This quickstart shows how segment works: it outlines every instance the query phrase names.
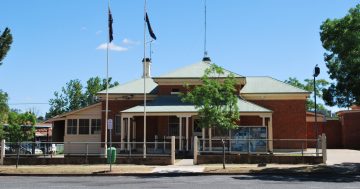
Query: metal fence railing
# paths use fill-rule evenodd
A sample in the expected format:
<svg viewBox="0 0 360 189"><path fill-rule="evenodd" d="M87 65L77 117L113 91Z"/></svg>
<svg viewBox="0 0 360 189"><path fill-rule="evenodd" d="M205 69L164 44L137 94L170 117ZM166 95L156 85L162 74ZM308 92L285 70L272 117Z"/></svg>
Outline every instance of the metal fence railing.
<svg viewBox="0 0 360 189"><path fill-rule="evenodd" d="M206 138L204 139L202 138L197 140L197 148L199 154L206 154L213 153L211 154L223 153L224 149L226 153L247 154L275 154L279 155L302 156L317 156L322 155L323 144L321 138L315 139L251 139L237 139L223 138L225 139L217 138ZM317 144L315 149L310 149L307 147L309 143L313 143L317 143Z"/></svg>
<svg viewBox="0 0 360 189"><path fill-rule="evenodd" d="M25 156L50 157L79 156L104 156L105 154L104 142L23 142L17 143L5 142L5 156L9 157L18 155L22 157ZM144 156L144 142L139 142L133 141L131 142L112 142L111 146L116 149L117 156ZM169 156L171 153L171 139L166 139L159 141L160 140L150 141L145 143L147 156ZM110 143L107 143L107 147L110 147Z"/></svg>

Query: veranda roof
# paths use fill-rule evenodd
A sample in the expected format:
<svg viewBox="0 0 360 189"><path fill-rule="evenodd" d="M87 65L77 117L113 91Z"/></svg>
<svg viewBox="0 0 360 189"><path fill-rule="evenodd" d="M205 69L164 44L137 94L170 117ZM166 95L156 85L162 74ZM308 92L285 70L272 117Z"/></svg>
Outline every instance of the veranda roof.
<svg viewBox="0 0 360 189"><path fill-rule="evenodd" d="M176 95L172 95L170 96L160 96L156 98L152 101L148 103L147 104L146 108L146 112L153 113L194 113L198 112L194 105L188 103L182 102L180 97ZM240 114L241 112L254 113L271 113L272 111L270 110L250 102L244 100L239 98L237 103L239 110ZM139 105L125 110L120 112L123 113L141 113L145 110L143 105Z"/></svg>

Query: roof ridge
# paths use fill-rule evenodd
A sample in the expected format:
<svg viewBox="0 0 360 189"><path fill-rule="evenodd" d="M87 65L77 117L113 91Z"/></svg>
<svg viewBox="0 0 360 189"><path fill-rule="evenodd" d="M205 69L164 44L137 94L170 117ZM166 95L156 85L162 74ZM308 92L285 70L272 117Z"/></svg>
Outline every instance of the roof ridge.
<svg viewBox="0 0 360 189"><path fill-rule="evenodd" d="M244 76L229 70L223 67L212 62L211 63L207 63L203 61L202 61L195 63L184 66L171 71L156 77L152 77L155 79L170 78L200 78L202 77L204 73L195 72L198 71L204 71L204 69L206 69L212 64L216 65L220 67L224 70L224 73L220 75L222 76L220 77L224 77L230 74L234 75L234 77L239 78L243 78ZM197 69L194 71L195 67Z"/></svg>

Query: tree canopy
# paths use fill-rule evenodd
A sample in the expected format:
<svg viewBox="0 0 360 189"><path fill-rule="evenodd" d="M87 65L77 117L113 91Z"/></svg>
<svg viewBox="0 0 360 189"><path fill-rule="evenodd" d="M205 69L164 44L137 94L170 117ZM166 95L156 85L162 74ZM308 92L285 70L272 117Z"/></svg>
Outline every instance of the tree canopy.
<svg viewBox="0 0 360 189"><path fill-rule="evenodd" d="M62 86L61 92L55 91L54 94L55 98L49 99L50 108L48 113L46 113L46 118L50 118L63 113L68 112L82 108L98 102L99 101L96 96L97 92L101 91L106 89L106 79L101 79L98 77L91 77L86 83L86 87L83 86L80 80L69 80L63 88ZM116 82L111 83L112 78L109 78L109 88L120 84Z"/></svg>
<svg viewBox="0 0 360 189"><path fill-rule="evenodd" d="M220 67L214 64L211 64L211 67L207 69L201 79L203 84L195 87L193 90L191 90L182 96L182 100L194 104L196 108L198 108L199 121L199 125L204 128L209 127L215 127L223 131L238 128L236 123L239 119L239 112L237 104L238 100L238 96L236 94L236 82L233 75L229 75L225 79L215 78L209 76L224 74L224 70Z"/></svg>
<svg viewBox="0 0 360 189"><path fill-rule="evenodd" d="M320 35L321 37L322 45L327 51L324 55L330 78L335 81L327 88L323 90L323 96L326 104L332 106L337 105L340 107L348 107L354 104L360 105L360 3L354 8L350 9L347 15L339 19L328 19L322 23Z"/></svg>
<svg viewBox="0 0 360 189"><path fill-rule="evenodd" d="M306 79L305 78L304 83L300 82L297 78L291 77L289 79L284 81L286 83L296 87L313 93L314 91L313 79ZM323 95L322 90L329 85L329 84L330 83L323 79L319 79L315 81L316 89L316 96L321 99L323 99ZM314 111L315 107L315 103L313 99L312 98L308 98L306 103L306 107L308 111ZM328 111L322 103L317 102L317 110L325 113Z"/></svg>
<svg viewBox="0 0 360 189"><path fill-rule="evenodd" d="M0 92L0 125L6 123L7 121L8 114L9 110L8 101L8 95L7 93L2 91L1 89Z"/></svg>
<svg viewBox="0 0 360 189"><path fill-rule="evenodd" d="M36 116L32 113L31 112L19 113L11 111L10 113L9 111L8 122L8 127L6 128L5 137L7 141L12 142L18 142L29 141L33 138L35 130L34 126L36 123Z"/></svg>
<svg viewBox="0 0 360 189"><path fill-rule="evenodd" d="M10 49L12 42L13 42L13 38L11 32L9 28L5 28L5 29L1 35L0 36L0 65L2 65L2 62L4 58L5 58L7 54Z"/></svg>

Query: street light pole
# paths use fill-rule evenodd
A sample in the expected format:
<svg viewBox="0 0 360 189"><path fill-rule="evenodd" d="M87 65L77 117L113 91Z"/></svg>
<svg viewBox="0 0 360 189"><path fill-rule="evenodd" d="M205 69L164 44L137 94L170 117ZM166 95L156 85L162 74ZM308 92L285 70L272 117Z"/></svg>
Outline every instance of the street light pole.
<svg viewBox="0 0 360 189"><path fill-rule="evenodd" d="M320 73L320 69L317 64L314 69L313 78L314 92L314 96L315 108L314 106L315 114L315 131L316 129L315 135L315 139L317 139L316 142L316 153L317 157L319 153L319 149L318 134L317 117L317 111L316 94L316 78Z"/></svg>

